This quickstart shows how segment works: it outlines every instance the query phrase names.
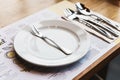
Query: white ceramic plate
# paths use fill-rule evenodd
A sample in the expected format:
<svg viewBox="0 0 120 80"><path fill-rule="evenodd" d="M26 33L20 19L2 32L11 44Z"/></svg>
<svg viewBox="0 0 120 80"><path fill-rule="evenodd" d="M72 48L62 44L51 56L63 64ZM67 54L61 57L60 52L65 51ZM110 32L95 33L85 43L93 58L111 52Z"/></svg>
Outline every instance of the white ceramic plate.
<svg viewBox="0 0 120 80"><path fill-rule="evenodd" d="M31 28L25 29L26 30L22 30L15 36L14 43L14 47L18 55L25 60L31 63L41 66L53 67L67 65L77 61L83 57L87 52L89 50L90 42L87 32L82 29L78 26L69 22L65 21L57 20L46 20L48 21L43 21L38 23L34 23L39 30L46 36L50 38L60 45L60 46L72 51L73 53L70 55L66 55L64 54L59 50L49 45L41 39L31 34ZM43 26L39 26L40 23ZM29 25L32 26L33 24Z"/></svg>

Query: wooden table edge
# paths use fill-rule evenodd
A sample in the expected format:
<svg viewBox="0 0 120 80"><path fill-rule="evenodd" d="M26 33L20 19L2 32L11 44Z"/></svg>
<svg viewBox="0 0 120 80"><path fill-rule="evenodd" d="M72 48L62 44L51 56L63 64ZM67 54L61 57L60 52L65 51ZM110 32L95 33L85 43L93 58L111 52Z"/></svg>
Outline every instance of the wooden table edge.
<svg viewBox="0 0 120 80"><path fill-rule="evenodd" d="M102 56L101 57L89 66L83 71L79 74L73 80L85 80L88 76L92 76L94 73L92 73L92 72L97 72L97 70L96 69L99 69L97 67L100 67L101 65L104 65L106 64L109 63L110 60L111 60L118 55L118 52L120 50L119 48L120 48L120 43L119 43L112 48L108 51ZM95 67L96 69L94 70ZM91 71L92 69L93 71ZM91 71L91 72L90 71ZM87 75L86 75L87 74Z"/></svg>

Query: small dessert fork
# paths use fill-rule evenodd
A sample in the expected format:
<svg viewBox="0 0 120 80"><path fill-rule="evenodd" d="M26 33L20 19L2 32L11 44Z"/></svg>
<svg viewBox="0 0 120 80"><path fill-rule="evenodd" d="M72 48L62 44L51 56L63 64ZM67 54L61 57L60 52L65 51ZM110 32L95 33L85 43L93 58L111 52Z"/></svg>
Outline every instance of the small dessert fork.
<svg viewBox="0 0 120 80"><path fill-rule="evenodd" d="M73 53L72 52L67 50L67 49L64 48L58 45L56 42L49 38L45 36L43 36L43 34L39 31L38 30L33 24L32 30L32 34L39 38L40 38L44 41L49 45L59 50L65 54L65 55L69 55Z"/></svg>

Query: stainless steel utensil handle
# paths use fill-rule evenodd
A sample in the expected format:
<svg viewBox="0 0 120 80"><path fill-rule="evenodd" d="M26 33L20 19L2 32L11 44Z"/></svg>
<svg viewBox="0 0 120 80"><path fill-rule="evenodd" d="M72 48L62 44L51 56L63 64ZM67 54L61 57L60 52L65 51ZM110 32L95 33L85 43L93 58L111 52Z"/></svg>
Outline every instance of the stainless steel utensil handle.
<svg viewBox="0 0 120 80"><path fill-rule="evenodd" d="M120 26L116 25L118 24L113 24L108 20L102 18L94 14L89 15L94 17L95 16L97 21L103 22L104 23L117 30L120 31Z"/></svg>
<svg viewBox="0 0 120 80"><path fill-rule="evenodd" d="M42 37L38 35L36 35L37 37L42 39L43 40L48 44L51 46L52 46L57 49L61 51L66 55L68 55L72 54L72 52L68 52L66 48L65 50L64 48L59 46L56 42L51 39L47 37L43 36Z"/></svg>
<svg viewBox="0 0 120 80"><path fill-rule="evenodd" d="M113 36L118 37L120 35L117 34L115 34L117 33L108 27L95 22L88 20L86 20L86 21L91 23L102 29L107 31L113 35Z"/></svg>
<svg viewBox="0 0 120 80"><path fill-rule="evenodd" d="M104 37L103 38L104 34L103 36L100 32L100 35L99 35L92 31L88 29L85 29L87 32L99 38L108 43L110 43L114 40L108 39L106 36ZM62 17L64 16L60 17L64 20L72 22L77 25L83 24L84 25L88 25L82 23L82 21L79 22L79 18L76 18L76 20L72 20L67 17ZM87 26L87 27L88 27L89 26ZM84 28L83 27L83 29L84 29ZM99 32L98 31L98 33L99 33Z"/></svg>
<svg viewBox="0 0 120 80"><path fill-rule="evenodd" d="M77 17L81 19L81 18L94 25L98 27L103 29L103 30L108 32L108 34L110 34L114 36L114 37L118 37L119 36L117 32L113 31L115 30L108 27L110 26L103 24L102 25L100 20L99 22L95 20L98 18L96 17L97 18L94 17L93 19L89 16L82 15L76 14Z"/></svg>
<svg viewBox="0 0 120 80"><path fill-rule="evenodd" d="M114 29L112 29L107 25L100 23L94 22L92 23L101 28L102 28L110 33L115 37L119 37L118 31L117 33Z"/></svg>
<svg viewBox="0 0 120 80"><path fill-rule="evenodd" d="M95 27L97 26L92 23L84 19L79 19L79 22L87 26L92 29L93 29L106 37L113 40L114 39L111 34L106 31L103 29L99 27Z"/></svg>

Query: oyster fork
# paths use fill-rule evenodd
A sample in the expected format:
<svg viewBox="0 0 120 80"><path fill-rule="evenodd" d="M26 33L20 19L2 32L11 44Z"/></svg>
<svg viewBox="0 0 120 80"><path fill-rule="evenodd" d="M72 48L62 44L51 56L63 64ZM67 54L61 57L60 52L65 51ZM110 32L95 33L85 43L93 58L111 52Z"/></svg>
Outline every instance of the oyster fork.
<svg viewBox="0 0 120 80"><path fill-rule="evenodd" d="M49 38L45 36L43 36L43 35L33 24L32 30L32 34L39 38L40 38L44 41L49 45L61 51L62 52L66 55L68 55L72 54L72 52L68 50L63 47L62 47L56 43L56 42Z"/></svg>

